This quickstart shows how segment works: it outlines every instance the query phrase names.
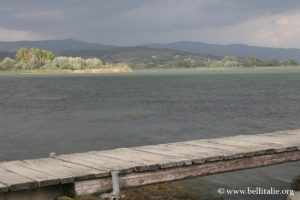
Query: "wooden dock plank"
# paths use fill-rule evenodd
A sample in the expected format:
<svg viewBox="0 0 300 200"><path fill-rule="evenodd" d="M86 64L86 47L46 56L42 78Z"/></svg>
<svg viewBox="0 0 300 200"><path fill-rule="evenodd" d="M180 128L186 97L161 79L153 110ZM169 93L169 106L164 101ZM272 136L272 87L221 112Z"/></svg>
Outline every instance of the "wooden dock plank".
<svg viewBox="0 0 300 200"><path fill-rule="evenodd" d="M50 174L59 178L61 184L71 183L75 181L73 174L66 172L69 170L66 168L62 168L56 165L52 165L55 164L52 162L48 164L37 164L35 161L34 163L29 160L30 161L24 161L19 165L21 165L30 169L36 170L36 171L45 173Z"/></svg>
<svg viewBox="0 0 300 200"><path fill-rule="evenodd" d="M175 147L170 144L166 144L162 145L155 145L139 147L133 148L144 152L149 152L158 154L163 155L176 156L189 161L189 163L195 163L200 164L198 163L203 163L209 158L212 160L222 160L224 156L220 155L214 155L211 153L198 152L196 153L187 149L179 148L180 147Z"/></svg>
<svg viewBox="0 0 300 200"><path fill-rule="evenodd" d="M27 178L23 176L19 175L7 170L0 168L0 181L1 183L6 185L13 191L25 189L29 189L38 187L38 184L35 180Z"/></svg>
<svg viewBox="0 0 300 200"><path fill-rule="evenodd" d="M243 141L235 138L231 138L227 137L229 138L219 138L215 139L207 140L207 142L212 143L222 144L226 145L235 146L245 147L246 145L249 149L249 151L258 151L262 154L275 153L276 151L276 147L273 146L275 145L271 145L268 143L252 143L247 141Z"/></svg>
<svg viewBox="0 0 300 200"><path fill-rule="evenodd" d="M223 144L218 143L206 142L202 140L198 140L196 141L192 141L182 142L180 143L193 146L197 146L204 147L214 150L217 150L222 152L226 154L225 155L224 159L236 158L243 157L258 155L261 153L254 151L250 151L253 149L247 147L239 146L235 146Z"/></svg>
<svg viewBox="0 0 300 200"><path fill-rule="evenodd" d="M117 159L124 161L136 163L136 166L133 168L137 171L152 170L156 170L160 168L166 168L171 167L182 166L183 165L183 161L178 161L178 158L170 156L164 155L160 155L147 152L143 152L136 150L132 148L122 148L120 149L103 151L93 152L92 153L106 157ZM142 167L146 165L146 168Z"/></svg>
<svg viewBox="0 0 300 200"><path fill-rule="evenodd" d="M123 148L121 149L112 150L102 151L98 151L90 152L90 153L103 157L114 159L118 160L122 162L129 162L133 164L133 167L134 171L142 171L155 170L159 169L159 165L158 163L154 163L148 160L144 159L145 157L145 155L142 159L140 156L136 157L135 157L133 153L131 152L128 153L128 149L127 148ZM124 153L124 156L121 155Z"/></svg>
<svg viewBox="0 0 300 200"><path fill-rule="evenodd" d="M296 130L286 130L271 132L259 134L255 134L258 135L264 135L279 136L279 137L286 136L296 136L300 137L300 130L298 129L294 129Z"/></svg>
<svg viewBox="0 0 300 200"><path fill-rule="evenodd" d="M234 138L223 139L222 141L219 139L214 139L213 142L223 143L235 145L244 146L248 145L248 147L251 147L258 150L263 150L263 149L270 153L273 151L275 152L280 151L278 152L283 152L288 150L287 148L294 145L289 145L289 144L284 142L280 143L271 142L271 140L263 137L251 138L253 137L248 137L248 139L245 138L240 136L238 136Z"/></svg>
<svg viewBox="0 0 300 200"><path fill-rule="evenodd" d="M68 174L76 180L79 180L95 178L100 178L108 175L107 171L105 171L77 164L63 161L59 159L53 158L42 158L44 159L26 160L24 161L33 165L35 165L48 168L51 167L51 171L53 167L58 170Z"/></svg>
<svg viewBox="0 0 300 200"><path fill-rule="evenodd" d="M40 187L59 184L60 182L59 178L56 176L40 172L37 171L20 165L21 162L22 164L22 161L12 161L10 162L4 162L0 163L0 168L7 170L19 175L35 180L37 182L39 187Z"/></svg>
<svg viewBox="0 0 300 200"><path fill-rule="evenodd" d="M244 157L245 155L244 151L242 151L242 148L231 148L233 147L223 145L223 148L218 148L211 146L206 145L208 146L201 145L203 146L197 145L193 145L186 143L174 143L176 144L170 144L175 147L173 148L181 147L179 148L184 148L188 150L191 149L191 152L199 153L207 153L207 154L209 158L206 160L207 162L219 160L223 160L239 158ZM215 157L216 159L211 159Z"/></svg>
<svg viewBox="0 0 300 200"><path fill-rule="evenodd" d="M264 141L266 138L267 142L269 140L279 141L281 145L287 142L298 143L300 139L300 134L280 134L282 135L276 134L257 134L255 135L239 135L234 137L237 138L246 138L244 137L252 138L256 138L258 139L263 138ZM258 142L260 142L259 140Z"/></svg>
<svg viewBox="0 0 300 200"><path fill-rule="evenodd" d="M181 153L183 152L176 151L178 152L171 151L168 149L164 150L163 148L155 146L156 145L148 145L150 146L132 147L131 149L142 152L147 153L149 153L160 156L170 156L175 159L173 160L177 162L178 162L177 166L187 165L191 165L192 164L192 160L188 157L188 155Z"/></svg>
<svg viewBox="0 0 300 200"><path fill-rule="evenodd" d="M232 159L240 157L244 157L244 155L243 153L239 154L233 154L231 150L225 148L221 151L217 149L205 147L196 146L192 146L187 144L179 143L174 143L167 146L173 146L173 148L179 149L182 151L184 151L192 153L194 155L205 154L205 160L206 162L217 161L227 159Z"/></svg>
<svg viewBox="0 0 300 200"><path fill-rule="evenodd" d="M297 150L298 144L299 146L300 137L299 137L297 142L296 138L297 139L296 137L289 137L281 138L274 136L258 136L256 135L252 136L237 136L234 140L245 141L251 144L255 143L256 144L267 144L270 146L274 147L276 150L276 152L281 152Z"/></svg>
<svg viewBox="0 0 300 200"><path fill-rule="evenodd" d="M75 178L75 180L83 179L98 178L99 178L107 176L107 171L105 171L97 169L83 165L69 162L63 161L57 158L51 158L46 161L49 162L54 163L55 166L62 167L66 167L67 169L66 171L69 173L73 174ZM38 161L41 159L37 159ZM39 162L38 164L40 164Z"/></svg>
<svg viewBox="0 0 300 200"><path fill-rule="evenodd" d="M214 151L210 149L206 149L202 148L201 150L193 148L190 146L184 146L180 144L170 143L168 144L153 145L147 146L137 147L133 148L141 151L150 152L163 155L176 156L187 160L191 163L197 163L195 164L203 163L207 161L211 161L222 160L224 159L224 153L221 154Z"/></svg>
<svg viewBox="0 0 300 200"><path fill-rule="evenodd" d="M60 159L64 161L82 164L85 163L85 165L93 166L94 167L102 170L107 171L119 170L121 174L127 173L131 173L133 170L134 165L132 163L110 158L103 157L90 153L76 153L78 154L66 155L61 155L56 158Z"/></svg>
<svg viewBox="0 0 300 200"><path fill-rule="evenodd" d="M21 163L19 164L30 169L45 173L50 174L59 178L61 184L71 183L74 182L75 178L76 175L80 175L78 174L76 174L70 173L71 169L66 167L64 167L53 162L49 162L49 159L45 160L46 159L41 159L33 161L29 160L25 160Z"/></svg>

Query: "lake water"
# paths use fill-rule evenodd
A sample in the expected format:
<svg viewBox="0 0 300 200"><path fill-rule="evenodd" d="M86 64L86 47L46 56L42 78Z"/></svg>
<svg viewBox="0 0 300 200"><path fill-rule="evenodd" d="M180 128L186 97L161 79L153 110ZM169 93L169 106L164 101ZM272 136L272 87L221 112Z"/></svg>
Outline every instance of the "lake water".
<svg viewBox="0 0 300 200"><path fill-rule="evenodd" d="M285 69L211 70L180 70L160 72L139 72L119 74L107 74L97 75L93 74L71 75L0 75L0 160L9 160L42 157L48 156L49 152L64 153L84 152L90 150L97 150L181 141L202 138L209 138L242 134L250 134L289 129L300 129L300 69L294 68ZM292 177L300 174L300 163L296 162L282 165L206 177L188 181L192 185L200 184L205 188L204 195L216 194L216 189L221 186L225 188L248 186L275 186L279 188L287 188ZM243 199L240 197L231 197L227 199ZM273 196L269 199L283 199ZM251 197L242 197L246 199Z"/></svg>

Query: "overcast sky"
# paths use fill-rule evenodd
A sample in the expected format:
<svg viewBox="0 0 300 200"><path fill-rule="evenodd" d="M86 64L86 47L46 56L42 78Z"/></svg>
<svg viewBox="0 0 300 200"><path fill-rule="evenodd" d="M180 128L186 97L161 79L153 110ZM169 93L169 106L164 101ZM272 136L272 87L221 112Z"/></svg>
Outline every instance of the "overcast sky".
<svg viewBox="0 0 300 200"><path fill-rule="evenodd" d="M178 41L194 41L225 44L232 43L240 43L253 45L279 47L293 47L300 48L300 0L0 0L0 41L25 40L56 39L70 38L97 43L120 45L133 45L158 42L164 43Z"/></svg>

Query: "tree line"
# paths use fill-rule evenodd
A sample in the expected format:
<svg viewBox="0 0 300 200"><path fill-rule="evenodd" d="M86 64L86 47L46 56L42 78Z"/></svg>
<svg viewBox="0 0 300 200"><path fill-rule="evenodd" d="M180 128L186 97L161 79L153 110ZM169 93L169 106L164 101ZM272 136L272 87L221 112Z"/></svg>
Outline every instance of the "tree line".
<svg viewBox="0 0 300 200"><path fill-rule="evenodd" d="M225 56L222 60L209 62L208 65L208 66L213 67L261 67L268 66L272 67L285 66L298 66L298 62L296 60L292 59L288 59L283 62L278 61L277 59L273 59L269 61L264 61L257 58L253 56L247 56L243 58L238 58L234 56Z"/></svg>
<svg viewBox="0 0 300 200"><path fill-rule="evenodd" d="M25 48L20 48L15 55L15 59L7 57L0 61L0 70L60 70L79 70L92 69L115 68L126 68L130 69L129 65L125 63L111 64L108 63L104 64L100 59L96 58L86 58L86 59L79 57L71 57L63 56L55 57L53 53L50 51L34 48L27 49Z"/></svg>
<svg viewBox="0 0 300 200"><path fill-rule="evenodd" d="M63 56L55 57L53 52L36 48L25 49L27 48L20 48L17 52L14 59L7 57L0 61L0 70L74 70L96 69L113 68L120 68L129 69L133 68L137 69L139 68L144 68L138 65L145 65L146 68L186 68L209 67L243 67L282 66L297 66L298 64L296 60L292 59L288 59L282 63L276 59L273 59L269 61L264 61L252 56L248 56L243 58L239 58L234 56L226 56L221 59L206 59L194 57L190 57L182 59L178 56L176 56L170 61L157 62L157 57L150 59L151 63L131 63L131 65L124 63L104 63L100 58L89 58L75 57Z"/></svg>

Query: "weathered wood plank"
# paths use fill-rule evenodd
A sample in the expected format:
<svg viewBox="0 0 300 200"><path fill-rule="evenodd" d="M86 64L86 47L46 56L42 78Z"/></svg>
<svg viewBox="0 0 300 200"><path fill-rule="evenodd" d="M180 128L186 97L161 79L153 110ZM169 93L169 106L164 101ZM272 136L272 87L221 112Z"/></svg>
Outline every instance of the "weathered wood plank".
<svg viewBox="0 0 300 200"><path fill-rule="evenodd" d="M194 163L203 163L207 161L212 161L223 160L224 158L225 153L223 151L221 154L216 152L211 149L203 147L204 148L194 148L193 146L184 144L182 143L171 143L167 144L154 145L138 147L133 148L142 151L150 152L158 154L175 156L177 157L184 158L188 161Z"/></svg>
<svg viewBox="0 0 300 200"><path fill-rule="evenodd" d="M89 164L89 166L93 165L92 166L105 171L109 171L118 170L122 173L131 173L133 170L133 163L132 163L111 158L103 157L90 153L78 153L80 154L64 155L58 156L57 158L65 161L77 163L85 163L85 165Z"/></svg>
<svg viewBox="0 0 300 200"><path fill-rule="evenodd" d="M241 135L229 137L219 138L208 140L206 140L207 142L212 143L225 144L233 146L238 146L245 147L249 148L250 151L251 147L254 150L258 153L258 152L262 154L267 153L277 152L292 151L298 149L298 148L300 141L300 137L299 130L296 134L296 132L290 133L280 132L276 132L272 134L267 134L245 135Z"/></svg>
<svg viewBox="0 0 300 200"><path fill-rule="evenodd" d="M191 149L186 149L178 147L176 147L171 144L166 144L162 145L157 145L138 147L134 148L134 149L146 152L157 153L155 154L163 155L176 156L182 159L186 159L188 162L186 165L190 163L203 163L209 159L212 161L221 160L223 159L223 155L218 155L206 152L199 152L191 151Z"/></svg>
<svg viewBox="0 0 300 200"><path fill-rule="evenodd" d="M56 176L40 172L37 171L20 165L21 162L22 164L22 161L13 161L9 162L4 162L0 163L0 167L3 169L5 169L19 175L35 180L38 184L39 187L47 186L52 185L59 184L60 182L59 178Z"/></svg>
<svg viewBox="0 0 300 200"><path fill-rule="evenodd" d="M183 161L183 165L191 165L192 163L192 159L189 157L190 155L191 154L187 154L177 149L173 150L174 149L167 148L161 145L148 145L150 146L132 147L131 149L147 153L151 153L156 155L167 156L171 156L180 161Z"/></svg>
<svg viewBox="0 0 300 200"><path fill-rule="evenodd" d="M259 134L255 134L258 135L269 135L282 137L283 136L299 136L300 138L300 130L298 129L294 129L296 130L288 130L278 131L265 133Z"/></svg>
<svg viewBox="0 0 300 200"><path fill-rule="evenodd" d="M207 140L207 142L212 143L222 144L226 145L235 146L245 147L246 146L248 147L250 151L256 151L258 154L258 151L262 154L276 153L276 147L273 146L275 145L271 145L267 143L253 143L246 141L238 140L240 139L231 138L227 137L229 138L219 138L215 139Z"/></svg>
<svg viewBox="0 0 300 200"><path fill-rule="evenodd" d="M280 152L291 151L297 150L297 146L299 145L300 137L299 137L297 142L296 138L297 139L296 137L281 137L281 138L274 136L262 136L264 135L259 136L253 135L255 136L237 136L235 139L235 140L244 141L250 144L261 144L266 145L266 144L274 148L276 152Z"/></svg>
<svg viewBox="0 0 300 200"><path fill-rule="evenodd" d="M22 162L18 162L18 165L34 170L38 172L49 174L53 176L58 178L60 181L60 183L64 184L74 182L74 180L83 180L87 179L103 177L108 175L107 172L102 171L91 168L62 161L57 159L49 158L41 158L43 159L23 160Z"/></svg>
<svg viewBox="0 0 300 200"><path fill-rule="evenodd" d="M53 173L57 173L61 179L61 180L65 181L65 183L69 182L73 182L75 180L81 180L95 178L103 177L108 175L107 171L100 170L80 165L68 162L53 158L44 158L40 159L28 160L24 160L29 166L29 167L33 168L33 167L38 169L42 168L45 172Z"/></svg>
<svg viewBox="0 0 300 200"><path fill-rule="evenodd" d="M176 164L176 166L191 165L192 164L192 160L188 157L188 155L181 153L183 152L176 151L178 152L171 151L168 149L164 150L161 146L157 147L156 145L152 145L148 146L136 147L129 148L136 151L137 151L154 155L159 156L167 156L172 158L171 160L175 162ZM161 168L165 168L167 167L161 166ZM168 166L171 167L173 166Z"/></svg>
<svg viewBox="0 0 300 200"><path fill-rule="evenodd" d="M243 153L235 154L229 149L224 148L223 150L219 150L214 148L203 147L198 146L194 146L182 143L174 143L169 145L170 146L168 147L173 146L173 148L177 148L184 151L192 153L192 154L197 156L199 154L205 154L205 161L208 162L217 161L227 159L232 159L241 157L245 157Z"/></svg>
<svg viewBox="0 0 300 200"><path fill-rule="evenodd" d="M21 163L19 164L30 169L45 173L50 174L59 178L61 184L71 183L74 182L76 176L81 174L75 173L75 174L71 172L72 169L58 165L57 162L51 162L50 159L40 159L38 160L33 160L35 161L29 160L25 160Z"/></svg>
<svg viewBox="0 0 300 200"><path fill-rule="evenodd" d="M237 154L244 154L245 157L250 156L258 155L262 155L271 152L275 152L275 149L270 147L269 145L259 145L259 144L254 146L252 145L245 145L247 144L246 142L242 143L239 141L235 141L229 140L226 138L228 140L218 140L214 139L202 141L195 141L194 143L195 145L206 146L216 146L214 147L220 146L225 151L230 149ZM234 150L235 148L236 150L236 151Z"/></svg>
<svg viewBox="0 0 300 200"><path fill-rule="evenodd" d="M120 184L121 188L138 187L144 185L177 180L194 177L211 175L212 174L246 169L264 166L271 165L300 160L300 151L296 151L292 152L288 152L272 154L241 158L230 160L207 163L195 165L186 166L175 168L161 169L157 171L147 172L134 173L125 175L120 177ZM75 182L75 193L77 196L81 196L100 193L110 191L112 186L111 179L109 178L103 178L94 180L86 181Z"/></svg>
<svg viewBox="0 0 300 200"><path fill-rule="evenodd" d="M137 171L152 170L156 170L160 168L165 168L178 166L182 166L184 162L179 162L177 158L175 157L164 155L160 155L147 152L143 152L130 148L122 148L120 149L103 151L91 152L91 153L110 158L118 159L124 161L128 161L136 164L135 168L133 169Z"/></svg>
<svg viewBox="0 0 300 200"><path fill-rule="evenodd" d="M38 184L35 180L27 178L23 176L19 175L7 170L0 168L0 182L8 186L12 191L25 189L29 189L34 188L38 186Z"/></svg>
<svg viewBox="0 0 300 200"><path fill-rule="evenodd" d="M74 174L75 178L75 180L81 180L85 179L98 178L107 176L107 171L105 171L97 169L83 165L74 163L68 162L63 161L57 158L50 158L51 160L51 162L55 163L56 166L66 167L68 168L67 172ZM40 160L39 158L38 160Z"/></svg>
<svg viewBox="0 0 300 200"><path fill-rule="evenodd" d="M184 144L193 146L206 147L206 148L218 150L224 153L225 153L224 160L229 159L243 157L258 155L260 155L263 153L259 151L253 151L253 148L246 147L242 146L235 146L224 144L210 142L206 142L202 140L196 140L198 141L193 141L181 142Z"/></svg>

